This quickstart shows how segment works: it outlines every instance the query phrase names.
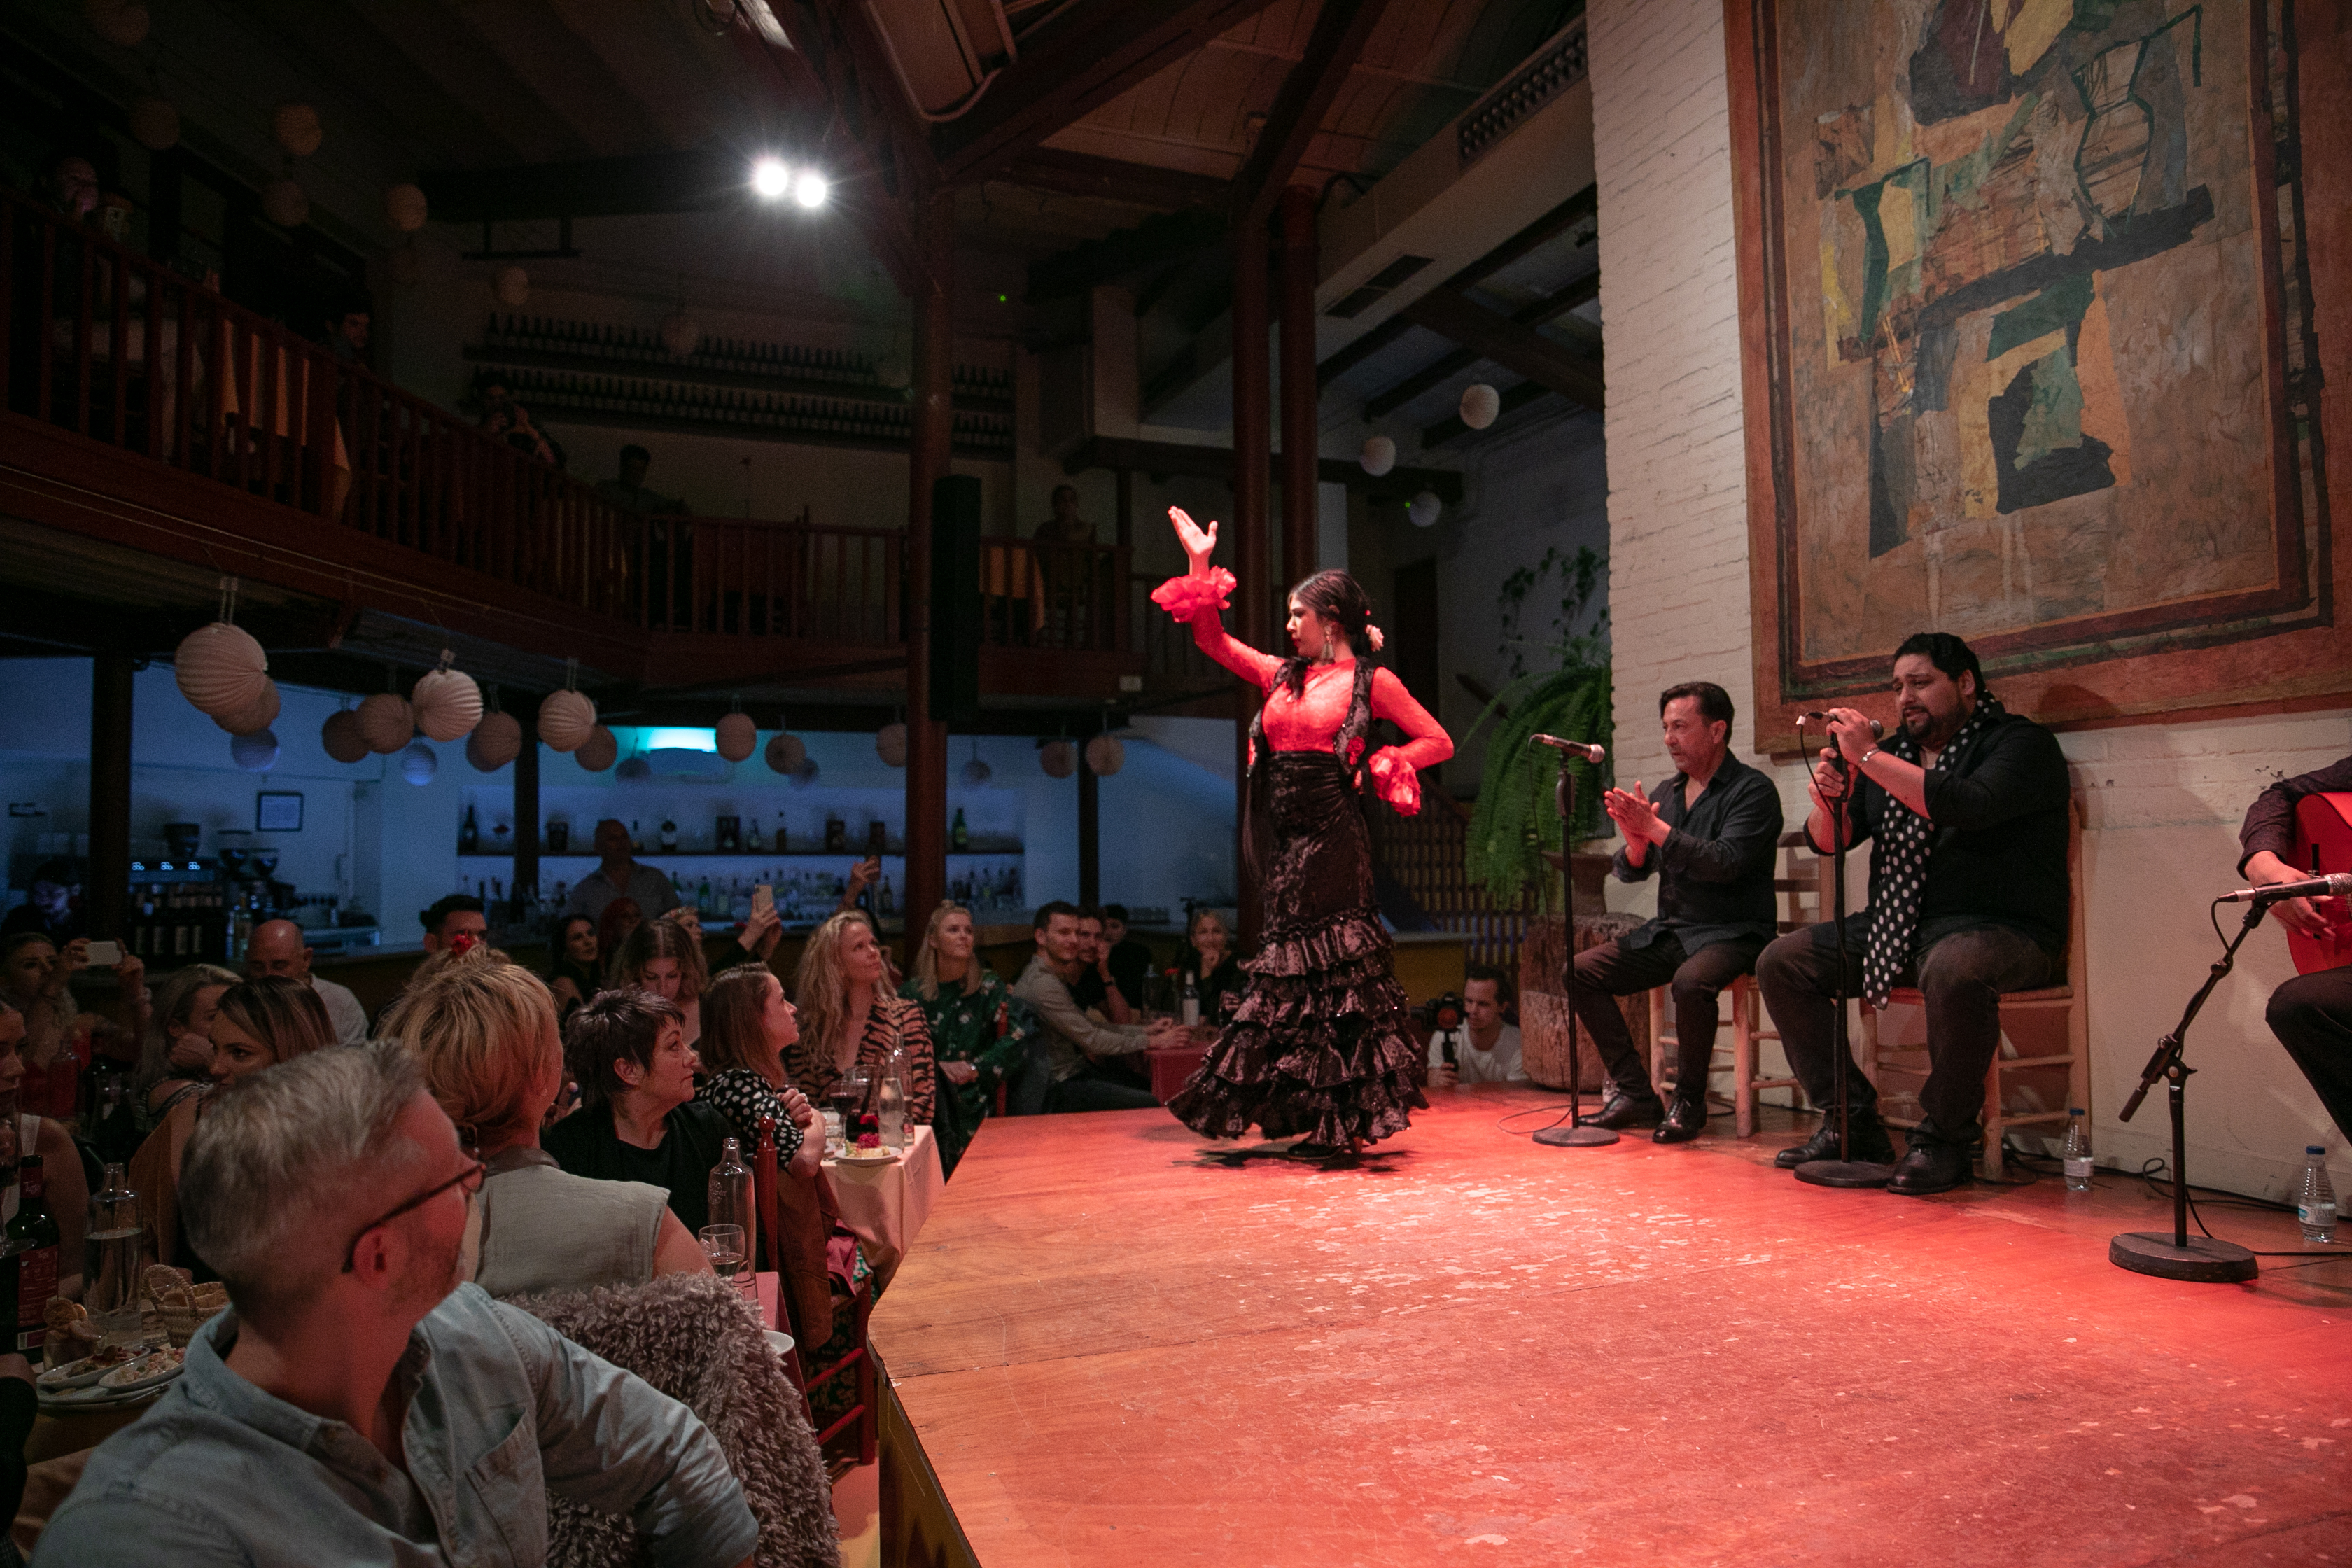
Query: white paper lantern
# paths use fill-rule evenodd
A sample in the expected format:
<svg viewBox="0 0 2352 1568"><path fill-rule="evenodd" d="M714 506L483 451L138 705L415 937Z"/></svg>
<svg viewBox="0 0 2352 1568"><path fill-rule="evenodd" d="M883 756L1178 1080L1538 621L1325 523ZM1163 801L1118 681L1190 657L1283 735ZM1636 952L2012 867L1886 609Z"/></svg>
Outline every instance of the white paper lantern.
<svg viewBox="0 0 2352 1568"><path fill-rule="evenodd" d="M1493 425L1500 411L1500 396L1493 386L1481 383L1465 388L1460 399L1459 413L1463 423L1471 430L1482 430Z"/></svg>
<svg viewBox="0 0 2352 1568"><path fill-rule="evenodd" d="M415 727L431 741L452 742L469 733L483 718L484 703L480 689L472 678L460 671L446 668L427 672L415 683L410 698Z"/></svg>
<svg viewBox="0 0 2352 1568"><path fill-rule="evenodd" d="M1360 463L1366 473L1375 478L1384 476L1393 469L1397 456L1396 443L1390 437L1376 435L1367 439L1362 447Z"/></svg>
<svg viewBox="0 0 2352 1568"><path fill-rule="evenodd" d="M906 765L908 752L908 731L905 724L894 722L882 728L877 734L876 748L877 755L888 767L898 768Z"/></svg>
<svg viewBox="0 0 2352 1568"><path fill-rule="evenodd" d="M268 683L267 657L259 644L247 633L227 621L216 621L196 630L182 641L173 656L175 679L184 698L201 712L212 717L249 710L260 700Z"/></svg>
<svg viewBox="0 0 2352 1568"><path fill-rule="evenodd" d="M778 774L790 775L797 772L806 760L805 743L798 737L789 733L779 733L769 741L765 749L765 759L768 766Z"/></svg>
<svg viewBox="0 0 2352 1568"><path fill-rule="evenodd" d="M282 176L267 184L261 194L261 205L266 216L279 226L292 228L302 226L308 220L310 205L303 188L292 178Z"/></svg>
<svg viewBox="0 0 2352 1568"><path fill-rule="evenodd" d="M748 714L732 712L722 717L716 727L716 749L719 756L730 763L741 762L750 757L758 747L757 725Z"/></svg>
<svg viewBox="0 0 2352 1568"><path fill-rule="evenodd" d="M134 139L151 151L160 152L168 150L177 143L181 132L180 118L174 106L161 97L148 96L138 100L130 111L129 123Z"/></svg>
<svg viewBox="0 0 2352 1568"><path fill-rule="evenodd" d="M266 684L262 698L250 707L238 712L215 716L215 722L232 736L257 733L273 725L280 711L280 695L273 680Z"/></svg>
<svg viewBox="0 0 2352 1568"><path fill-rule="evenodd" d="M652 777L651 764L644 755L638 753L622 762L614 773L617 781L635 783Z"/></svg>
<svg viewBox="0 0 2352 1568"><path fill-rule="evenodd" d="M596 708L592 700L576 690L567 689L551 692L543 701L538 715L538 731L540 739L558 752L571 752L584 743L597 726Z"/></svg>
<svg viewBox="0 0 2352 1568"><path fill-rule="evenodd" d="M398 752L409 744L415 733L414 715L406 700L394 693L379 693L364 699L356 711L360 731L371 751L381 755Z"/></svg>
<svg viewBox="0 0 2352 1568"><path fill-rule="evenodd" d="M1086 763L1090 771L1098 776L1111 776L1121 771L1124 763L1124 744L1116 737L1106 734L1094 737L1087 742L1084 752Z"/></svg>
<svg viewBox="0 0 2352 1568"><path fill-rule="evenodd" d="M466 758L476 770L487 773L495 771L516 760L524 742L521 724L512 716L499 711L485 715L468 736L466 747Z"/></svg>
<svg viewBox="0 0 2352 1568"><path fill-rule="evenodd" d="M813 759L804 759L801 765L788 779L790 785L796 789L805 789L818 780L820 773L819 764Z"/></svg>
<svg viewBox="0 0 2352 1568"><path fill-rule="evenodd" d="M421 280L424 268L421 254L412 243L387 253L384 259L385 271L394 284L404 287L413 287Z"/></svg>
<svg viewBox="0 0 2352 1568"><path fill-rule="evenodd" d="M139 4L126 4L121 0L86 0L85 13L94 29L106 40L124 48L135 47L145 40L151 26L151 17L146 5Z"/></svg>
<svg viewBox="0 0 2352 1568"><path fill-rule="evenodd" d="M237 768L250 773L262 773L272 770L279 754L279 743L272 731L265 728L253 732L233 736L230 744L231 760Z"/></svg>
<svg viewBox="0 0 2352 1568"><path fill-rule="evenodd" d="M663 320L658 330L661 340L670 354L681 359L690 356L698 345L701 331L698 322L682 310L672 313Z"/></svg>
<svg viewBox="0 0 2352 1568"><path fill-rule="evenodd" d="M394 228L404 233L413 233L422 229L428 220L428 205L425 194L415 184L404 183L389 186L384 194L383 204L386 217Z"/></svg>
<svg viewBox="0 0 2352 1568"><path fill-rule="evenodd" d="M322 724L320 735L323 750L331 760L346 764L359 763L371 752L361 728L357 714L347 709L331 715Z"/></svg>
<svg viewBox="0 0 2352 1568"><path fill-rule="evenodd" d="M1442 504L1438 497L1429 490L1423 490L1412 498L1408 507L1408 517L1413 527L1424 529L1432 527L1438 521L1442 510Z"/></svg>
<svg viewBox="0 0 2352 1568"><path fill-rule="evenodd" d="M493 279L494 295L499 303L510 309L520 308L527 302L530 289L530 280L527 273L520 266L509 265L499 269Z"/></svg>
<svg viewBox="0 0 2352 1568"><path fill-rule="evenodd" d="M298 157L308 157L317 152L322 141L323 128L314 107L299 103L284 103L274 108L272 121L272 138L284 152Z"/></svg>
<svg viewBox="0 0 2352 1568"><path fill-rule="evenodd" d="M1042 771L1050 777L1059 780L1069 778L1076 771L1076 760L1075 749L1068 741L1058 739L1048 742L1039 749L1038 761Z"/></svg>
<svg viewBox="0 0 2352 1568"><path fill-rule="evenodd" d="M593 773L600 773L613 766L618 756L618 740L610 729L600 723L593 728L588 740L582 743L573 753L574 759L580 767Z"/></svg>
<svg viewBox="0 0 2352 1568"><path fill-rule="evenodd" d="M992 775L992 771L989 764L976 755L965 763L961 771L962 781L968 785L977 787L988 784Z"/></svg>
<svg viewBox="0 0 2352 1568"><path fill-rule="evenodd" d="M404 780L414 785L422 786L430 783L437 773L437 757L430 746L422 740L416 740L401 752L399 763L400 772Z"/></svg>

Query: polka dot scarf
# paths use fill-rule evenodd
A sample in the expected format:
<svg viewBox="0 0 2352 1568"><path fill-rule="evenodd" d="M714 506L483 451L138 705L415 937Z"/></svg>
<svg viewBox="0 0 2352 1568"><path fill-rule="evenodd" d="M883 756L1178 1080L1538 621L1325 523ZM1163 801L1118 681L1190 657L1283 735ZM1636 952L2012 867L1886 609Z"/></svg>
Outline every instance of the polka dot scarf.
<svg viewBox="0 0 2352 1568"><path fill-rule="evenodd" d="M1864 995L1873 1007L1884 1008L1912 952L1927 864L1935 830L1933 825L1888 792L1876 833L1872 868L1872 917L1864 956ZM1980 697L1970 718L1943 749L1931 773L1943 773L1956 767L1972 743L2006 715L2001 704L1988 693ZM1922 752L1918 742L1899 727L1882 749L1916 765Z"/></svg>

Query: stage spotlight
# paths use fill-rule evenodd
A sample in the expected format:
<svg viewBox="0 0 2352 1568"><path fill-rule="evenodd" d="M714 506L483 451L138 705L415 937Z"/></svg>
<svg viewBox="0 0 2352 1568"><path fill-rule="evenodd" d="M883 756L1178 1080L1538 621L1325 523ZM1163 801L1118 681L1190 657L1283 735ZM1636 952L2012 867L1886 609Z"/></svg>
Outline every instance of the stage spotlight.
<svg viewBox="0 0 2352 1568"><path fill-rule="evenodd" d="M821 173L812 168L804 168L798 172L792 181L792 192L794 199L803 208L814 209L825 204L829 192L829 183Z"/></svg>
<svg viewBox="0 0 2352 1568"><path fill-rule="evenodd" d="M772 157L760 159L751 170L751 184L756 193L764 198L774 199L783 196L793 185L793 173L780 160Z"/></svg>

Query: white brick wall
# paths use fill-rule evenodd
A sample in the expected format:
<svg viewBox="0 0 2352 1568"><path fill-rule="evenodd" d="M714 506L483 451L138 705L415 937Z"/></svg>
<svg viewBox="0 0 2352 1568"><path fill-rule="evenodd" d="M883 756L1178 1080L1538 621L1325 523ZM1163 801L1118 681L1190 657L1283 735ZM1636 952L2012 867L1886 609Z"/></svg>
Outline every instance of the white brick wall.
<svg viewBox="0 0 2352 1568"><path fill-rule="evenodd" d="M1708 679L1725 686L1742 710L1734 742L1752 733L1751 626L1725 56L1720 0L1594 0L1589 12L1606 354L1611 589L1620 780L1656 782L1666 765L1656 739L1655 692L1678 679ZM2071 733L2062 739L2087 813L2084 882L2089 949L2077 971L2090 983L2095 1140L2104 1163L2133 1170L2169 1147L2162 1096L2156 1096L2127 1128L2114 1120L2158 1037L2172 1026L2217 951L2204 903L2235 884L2236 829L2252 797L2273 779L2314 768L2352 751L2352 725L2342 711L2188 725L2158 724ZM2340 1191L2352 1171L2340 1134L2262 1021L2267 995L2293 969L2276 929L2257 934L2190 1036L2189 1163L2194 1182L2273 1197L2285 1195L2307 1142L2330 1145ZM1805 807L1802 770L1778 770L1792 823ZM1641 908L1650 884L1612 904Z"/></svg>

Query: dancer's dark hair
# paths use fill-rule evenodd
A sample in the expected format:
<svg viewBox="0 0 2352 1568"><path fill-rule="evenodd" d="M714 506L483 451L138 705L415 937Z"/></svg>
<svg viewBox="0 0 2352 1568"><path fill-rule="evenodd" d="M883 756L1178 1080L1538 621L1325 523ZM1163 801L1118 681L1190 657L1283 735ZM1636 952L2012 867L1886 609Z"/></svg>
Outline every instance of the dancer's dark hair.
<svg viewBox="0 0 2352 1568"><path fill-rule="evenodd" d="M1370 617L1370 602L1360 584L1345 570L1326 569L1311 574L1290 589L1289 595L1345 635L1357 659L1369 659L1372 652L1368 632ZM1295 656L1285 660L1279 679L1294 699L1302 695L1309 660Z"/></svg>

